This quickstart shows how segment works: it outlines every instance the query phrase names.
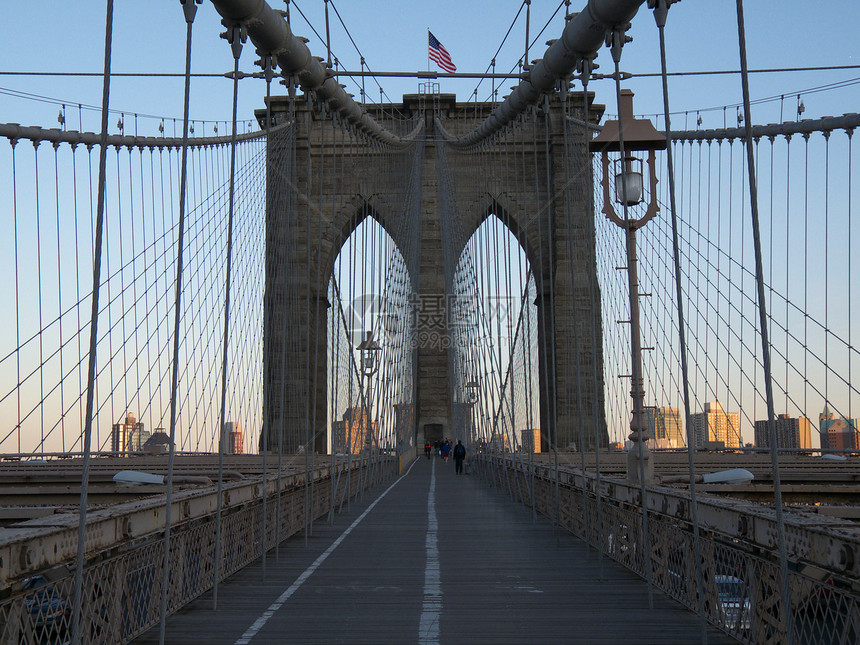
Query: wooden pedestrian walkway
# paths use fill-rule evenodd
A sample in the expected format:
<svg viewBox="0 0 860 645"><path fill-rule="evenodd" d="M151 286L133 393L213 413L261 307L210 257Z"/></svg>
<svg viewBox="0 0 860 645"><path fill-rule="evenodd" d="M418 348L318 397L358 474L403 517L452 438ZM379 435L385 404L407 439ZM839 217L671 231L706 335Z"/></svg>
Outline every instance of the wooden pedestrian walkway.
<svg viewBox="0 0 860 645"><path fill-rule="evenodd" d="M335 517L332 525L317 521L306 545L303 535L292 538L268 555L265 581L258 561L220 585L218 611L213 611L209 593L167 620L167 643L446 643L578 643L695 644L703 641L698 617L655 590L653 610L649 610L645 581L605 557L601 563L596 553L571 535L555 531L543 518L533 521L531 513L473 476L455 476L453 463L421 458L399 479L371 491ZM717 630L708 629L709 644L735 642ZM157 628L138 639L138 643L158 643Z"/></svg>

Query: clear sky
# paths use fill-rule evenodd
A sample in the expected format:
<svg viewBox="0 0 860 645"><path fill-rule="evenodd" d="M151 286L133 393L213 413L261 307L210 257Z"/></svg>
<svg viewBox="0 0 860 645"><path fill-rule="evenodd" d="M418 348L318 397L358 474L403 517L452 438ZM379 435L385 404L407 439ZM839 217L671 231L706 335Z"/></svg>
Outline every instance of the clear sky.
<svg viewBox="0 0 860 645"><path fill-rule="evenodd" d="M102 0L4 2L5 36L0 43L0 121L57 128L57 113L65 103L66 128L98 131L102 85L101 77L54 77L39 72L102 72L105 4ZM460 72L485 72L496 54L496 72L514 71L525 47L525 11L520 0L499 0L489 3L440 0L430 3L408 3L379 0L333 0L329 3L333 53L346 70L361 68L352 37L371 70L413 72L427 69L427 28L446 46ZM839 0L811 3L798 0L746 0L746 30L750 69L860 65L860 44L855 33L860 21L860 1ZM116 1L112 71L130 73L181 73L184 69L185 25L179 0ZM732 0L684 0L671 8L667 30L669 72L735 71L739 66L735 4ZM750 88L753 100L774 99L753 105L755 124L794 119L799 94L805 105L804 118L860 111L860 69L753 73ZM136 112L139 135L155 135L163 118L167 135L181 130L183 79L113 77L110 108L125 113L125 133L134 133ZM737 74L676 76L669 81L674 128L695 128L697 111L706 129L735 124L742 88ZM218 14L207 0L199 9L194 28L192 71L221 74L233 69L229 45L217 36L223 31ZM221 77L193 79L191 119L197 120L196 134L211 134L214 120L222 134L231 114L231 81ZM644 7L632 22L632 42L625 46L621 70L636 74L657 74L660 70L657 30L651 13ZM563 32L565 6L557 0L531 0L530 59L541 58L548 40ZM312 53L325 57L324 0L290 2L293 32L308 38ZM635 91L636 114L662 113L660 79L632 78L623 84ZM240 83L239 118L252 119L254 109L263 107L264 82L250 78ZM418 79L380 78L387 102L418 91ZM440 79L441 90L469 101L478 80ZM614 86L611 80L594 80L590 86L610 114L614 113ZM598 54L599 73L611 73L613 64L605 48ZM256 53L246 45L240 68L253 72ZM371 78L364 81L369 100L379 101L379 86ZM479 101L490 98L491 82L485 79L478 88ZM358 97L361 80L344 79L349 91ZM570 11L581 9L588 0L572 0ZM111 133L117 132L118 113L110 118ZM805 411L812 417L821 407L817 402ZM503 82L500 97L516 82ZM284 87L275 84L274 93L285 93Z"/></svg>
<svg viewBox="0 0 860 645"><path fill-rule="evenodd" d="M413 72L427 69L427 28L431 29L449 51L459 71L484 72L521 7L521 0L500 0L490 3L437 0L431 3L405 3L382 0L333 0L329 5L333 51L345 69L359 69L359 57L338 19L338 12L372 70ZM745 4L750 68L804 67L860 64L860 49L855 30L860 21L860 4L854 0L831 0L814 4L795 0L748 0ZM0 43L1 71L45 71L100 72L103 66L104 2L36 0L5 4L6 36ZM184 23L179 0L118 1L115 8L113 66L115 72L182 72L184 68ZM671 8L667 28L669 70L675 71L731 70L739 67L735 2L728 0L684 0ZM101 79L0 76L2 121L54 127L59 105L11 97L5 90L23 91L67 102L67 127L77 127L77 103L100 106ZM857 111L858 85L815 93L808 91L830 83L860 79L860 69L852 70L757 74L750 80L753 99L784 95L784 119L795 116L797 93L801 91L808 117ZM672 110L680 112L721 108L703 113L703 127L721 127L724 107L740 102L740 82L737 76L674 77L670 86ZM112 82L111 108L177 120L182 114L182 80L114 78ZM228 44L219 38L219 17L208 1L199 8L194 28L193 71L223 74L233 67ZM633 42L626 45L621 69L634 73L654 73L660 70L656 28L649 10L642 8L632 23ZM192 90L192 118L202 120L229 120L231 82L217 78L195 80ZM556 0L532 0L529 38L536 42L528 57L539 58L545 50L545 41L561 34L565 7ZM313 33L325 34L323 0L291 2L293 31L310 39L309 45L315 54L325 57L325 44ZM525 13L523 9L497 59L497 71L511 71L524 53ZM658 78L630 80L625 84L636 92L635 109L641 114L662 112ZM262 105L263 81L242 81L239 114L250 119L253 109ZM417 79L380 79L387 96L394 100L417 90ZM462 101L471 97L477 80L440 80L442 92L455 92ZM780 101L754 106L754 122L771 122L779 120ZM614 93L611 81L603 80L590 85L613 113ZM98 111L83 111L84 130L98 129ZM601 73L611 73L612 60L604 48L598 58ZM154 135L158 122L139 118L139 132ZM241 68L250 71L256 56L250 47L244 49ZM369 78L365 84L369 99L378 100L379 87ZM483 81L477 94L482 101L490 95L490 81ZM585 0L572 0L571 12L585 5ZM356 83L345 81L352 93L359 94ZM298 12L299 8L310 21L313 30ZM502 96L513 83L504 82Z"/></svg>

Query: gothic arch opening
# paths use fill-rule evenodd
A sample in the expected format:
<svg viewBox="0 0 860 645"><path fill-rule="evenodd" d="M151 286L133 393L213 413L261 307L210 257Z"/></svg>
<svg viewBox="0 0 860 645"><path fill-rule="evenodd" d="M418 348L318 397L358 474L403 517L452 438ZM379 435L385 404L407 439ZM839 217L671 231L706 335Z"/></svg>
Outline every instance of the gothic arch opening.
<svg viewBox="0 0 860 645"><path fill-rule="evenodd" d="M547 439L541 435L539 393L538 326L535 281L525 250L513 232L499 216L491 213L484 218L467 241L459 257L451 282L452 387L453 401L452 412L454 426L467 428L467 437L481 449L512 451L540 451Z"/></svg>
<svg viewBox="0 0 860 645"><path fill-rule="evenodd" d="M412 330L408 314L413 287L406 259L392 237L369 212L353 229L340 248L333 262L328 288L328 299L331 304L327 322L327 420L330 450L336 454L359 455L368 450L403 451L404 447L414 445L414 409L415 389Z"/></svg>

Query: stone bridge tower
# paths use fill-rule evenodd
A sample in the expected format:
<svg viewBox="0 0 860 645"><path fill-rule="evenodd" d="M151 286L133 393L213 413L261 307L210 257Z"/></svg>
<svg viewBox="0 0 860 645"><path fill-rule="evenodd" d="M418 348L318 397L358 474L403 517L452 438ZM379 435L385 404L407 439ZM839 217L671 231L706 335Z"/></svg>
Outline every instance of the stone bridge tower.
<svg viewBox="0 0 860 645"><path fill-rule="evenodd" d="M417 248L402 238L400 192L412 165L421 165L420 252L406 263L419 271L413 278L419 300L445 296L445 274L441 218L439 211L439 147L445 145L439 126L455 136L467 132L493 112L494 104L456 103L454 95L406 95L402 104L365 106L371 117L392 131L405 134L402 118L423 114L426 124L417 149L385 156L374 146L350 137L333 142L303 97L295 99L295 154L288 129L270 135L269 143L264 351L266 430L261 435L261 448L267 436L271 447L277 446L283 400L284 452L296 452L305 442L310 427L315 427L314 451L326 452L326 319L335 314L327 297L328 281L341 246L363 217L373 217L385 228L399 249ZM471 176L477 160L466 153L445 153L467 239L489 215L499 216L521 243L536 279L542 435L557 436L560 451L575 446L580 421L586 424L586 437L593 437L593 423L598 423L602 444L607 441L604 413L601 315L591 305L601 301L596 276L591 195L592 180L583 128L567 122L557 93L504 145L518 147L520 156L537 169L528 185L516 180L501 167L484 170L494 180L484 183L456 180ZM410 440L423 441L425 429L454 437L448 349L436 343L417 349L417 398ZM291 120L288 97L271 98L272 121L275 126ZM584 161L573 177L565 160L565 147ZM342 168L343 154L349 161L347 171L334 175L333 168ZM582 106L583 94L570 95L568 101ZM592 118L599 118L602 108L593 106ZM257 111L258 121L265 124L265 111ZM577 394L577 368L581 379Z"/></svg>

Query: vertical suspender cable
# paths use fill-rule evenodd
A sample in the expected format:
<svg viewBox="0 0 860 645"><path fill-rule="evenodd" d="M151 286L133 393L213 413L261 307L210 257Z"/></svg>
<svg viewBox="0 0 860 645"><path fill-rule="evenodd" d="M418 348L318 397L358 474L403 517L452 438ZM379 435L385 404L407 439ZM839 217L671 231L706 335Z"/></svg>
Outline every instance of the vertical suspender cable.
<svg viewBox="0 0 860 645"><path fill-rule="evenodd" d="M45 419L44 406L45 401L44 386L44 372L45 368L44 351L44 341L45 329L43 317L42 295L44 291L42 281L41 222L40 193L40 180L38 150L41 141L33 140L34 154L34 196L36 235L36 261L37 283L37 304L39 348L39 401L38 405L39 413L40 439L37 449L44 454L45 432L44 423Z"/></svg>
<svg viewBox="0 0 860 645"><path fill-rule="evenodd" d="M333 524L333 516L335 511L337 492L340 481L340 472L337 468L337 439L334 433L334 422L336 421L340 389L339 387L340 349L341 345L338 330L340 326L340 317L331 314L331 324L329 374L327 380L330 384L329 398L329 415L331 432L330 441L330 466L329 471L330 493L330 502L327 520L329 524ZM332 296L332 301L337 303L340 309L339 295L334 290L334 285L339 274L342 261L340 251L332 263L332 274L329 281L329 292ZM341 147L339 158L342 175L344 164L345 154L343 150L345 139L344 123L340 121ZM335 140L336 130L333 134L333 147L337 147Z"/></svg>
<svg viewBox="0 0 860 645"><path fill-rule="evenodd" d="M17 198L17 186L16 139L10 140L11 148L12 190L12 198L14 241L15 283L15 308L16 352L16 424L15 428L17 447L17 453L21 454L21 351L20 300L20 273ZM78 329L82 329L79 321ZM80 556L77 561L81 562ZM79 604L75 604L76 609Z"/></svg>
<svg viewBox="0 0 860 645"><path fill-rule="evenodd" d="M546 176L547 196L546 212L548 217L547 228L547 246L548 250L550 307L550 344L551 370L550 393L552 424L556 447L554 456L555 464L555 494L556 514L560 525L560 480L558 445L558 438L557 381L556 337L555 318L556 305L554 294L554 284L555 276L554 257L555 253L553 245L555 234L554 226L555 220L552 211L552 195L548 192L552 189L549 151L550 143L550 127L551 123L548 97L545 97L545 119L544 160ZM535 155L535 164L537 167L537 155Z"/></svg>
<svg viewBox="0 0 860 645"><path fill-rule="evenodd" d="M311 116L312 102L312 96L309 92L306 101L308 130L307 138L306 183L306 216L305 227L306 249L305 286L306 293L305 306L305 428L304 455L305 468L304 481L304 534L305 546L308 547L309 527L308 517L310 512L309 503L309 458L308 451L311 440L310 415L310 408L312 401L310 390L310 340L311 322L310 317L311 309L310 305L311 293L310 289L311 241L310 233L311 211L311 204L310 193L312 182L312 172L311 155L312 145L311 138L313 122Z"/></svg>
<svg viewBox="0 0 860 645"><path fill-rule="evenodd" d="M239 60L242 48L240 25L232 25L229 33L231 47L234 59L231 145L230 158L230 172L228 206L228 224L227 237L223 342L220 420L218 428L219 435L218 444L218 468L215 549L213 598L213 610L217 610L221 551L221 528L223 504L223 466L225 447L224 429L226 416L227 366L229 350L229 325L231 289L235 180L235 160L237 129L236 125L237 111L238 82L239 78L238 70ZM263 570L265 576L265 559L263 559Z"/></svg>
<svg viewBox="0 0 860 645"><path fill-rule="evenodd" d="M288 92L288 116L290 124L288 144L290 148L287 152L289 165L288 174L286 207L287 211L286 220L295 226L295 221L297 201L295 192L297 127L295 106L296 84L295 78L291 77L287 82ZM279 303L285 308L281 316L282 320L281 345L281 380L279 414L279 443L278 462L279 478L281 477L282 467L286 394L286 359L288 348L292 343L292 339L288 338L287 316L287 309L292 310L288 303ZM289 235L285 235L282 250L284 260L281 271L290 272L294 267L295 247L290 247ZM267 84L267 128L270 128L270 90ZM290 333L293 338L297 330L290 328ZM291 507L295 496L291 493L290 498ZM298 316L291 313L293 320L298 320ZM266 162L271 164L271 155ZM276 551L276 559L279 558L279 551ZM268 145L272 146L267 134ZM294 296L288 295L286 299L290 299ZM294 400L294 394L290 397Z"/></svg>
<svg viewBox="0 0 860 645"><path fill-rule="evenodd" d="M698 604L698 610L700 618L702 643L707 643L707 624L704 601L705 597L701 559L700 535L697 504L694 456L694 442L691 428L690 399L686 337L686 323L684 313L681 277L677 211L671 133L665 39L665 26L668 10L668 0L657 0L654 15L658 27L661 61L664 117L667 143L666 147L672 232L672 239L678 322L678 328L684 404L687 435L687 450L688 460L691 520L693 525L693 541Z"/></svg>
<svg viewBox="0 0 860 645"><path fill-rule="evenodd" d="M349 302L354 308L355 298L355 269L357 236L355 233L360 215L359 209L355 209L351 215L349 228L351 232L348 240L349 246L348 258L349 280ZM351 505L352 491L353 449L352 431L344 424L344 437L346 444L347 461L346 465L347 473L346 491L339 506L339 511L342 507L345 498L348 510ZM346 401L346 409L349 410L353 402L353 372L349 369L348 386ZM354 157L357 140L356 131L351 131L350 136L350 145L349 149L350 167L354 167L355 158ZM354 361L354 351L349 333L355 334L355 329L349 329L347 338L350 344L346 361L350 368ZM359 335L363 334L363 328L358 330Z"/></svg>
<svg viewBox="0 0 860 645"><path fill-rule="evenodd" d="M852 220L851 216L852 194L852 183L851 179L852 175L852 142L853 128L846 131L848 141L847 180L847 205L849 264L850 265L852 234ZM852 312L852 272L848 270L847 281L847 311ZM853 420L853 387L849 387L848 406L848 418ZM853 383L852 378L852 368L854 352L849 352L847 378L849 385ZM849 313L848 335L847 342L848 348L853 347L852 342L852 327ZM785 307L788 308L788 302ZM786 286L786 294L788 290Z"/></svg>
<svg viewBox="0 0 860 645"><path fill-rule="evenodd" d="M275 537L275 552L276 562L279 561L279 550L281 539L281 530L282 514L281 503L283 468L283 442L284 396L285 392L284 371L286 355L286 316L283 310L281 316L283 320L281 339L281 379L278 434L277 477ZM266 140L267 158L266 162L267 172L267 186L266 213L269 217L275 207L281 205L273 202L272 193L274 189L268 183L271 176L269 165L273 159L268 152L272 147L270 139L271 117L271 82L273 78L273 60L270 52L262 57L261 62L266 82ZM280 263L281 271L286 268L288 257L287 248L277 248L277 257L281 258ZM274 311L270 318L274 323ZM283 307L285 303L278 303ZM275 373L272 367L271 373Z"/></svg>
<svg viewBox="0 0 860 645"><path fill-rule="evenodd" d="M261 579L265 581L267 570L268 530L268 456L271 449L272 434L271 429L271 416L264 413L262 428L263 435L261 444L262 448L261 509ZM233 26L231 44L234 49L235 68L238 75L238 54L236 48L236 42L240 41L239 48L241 48L241 32L238 27ZM235 127L235 108L236 94L234 93L234 129ZM268 102L267 104L267 120L269 113ZM234 80L234 92L237 88ZM231 170L231 187L232 183L232 168Z"/></svg>
<svg viewBox="0 0 860 645"><path fill-rule="evenodd" d="M331 69L332 63L331 49L330 42L330 33L329 12L328 8L329 4L329 0L324 0L325 15L326 35L326 48L327 52L326 67Z"/></svg>
<svg viewBox="0 0 860 645"><path fill-rule="evenodd" d="M320 303L322 289L321 276L323 257L323 226L322 217L318 217L319 223L319 234L316 258L315 304L314 319L314 360L312 378L314 385L312 399L311 427L310 444L305 448L309 452L310 468L314 475L311 479L309 492L310 498L309 534L313 536L315 483L315 459L317 435L317 411L318 403L317 399L321 384L318 379L320 344L320 333L324 342L326 337L324 326L320 332ZM320 118L320 147L319 190L317 203L321 206L323 202L323 194L326 142L325 136L326 128L326 106L323 102ZM310 232L310 220L308 226Z"/></svg>
<svg viewBox="0 0 860 645"><path fill-rule="evenodd" d="M769 345L768 322L765 300L764 284L756 180L754 166L751 115L743 7L743 0L737 0L737 17L741 74L744 108L745 133L751 212L756 268L756 275L761 341L768 415L768 432L774 488L774 505L776 514L782 610L781 614L782 624L788 644L793 645L794 639L790 589L788 575L787 550L779 468Z"/></svg>
<svg viewBox="0 0 860 645"><path fill-rule="evenodd" d="M790 185L791 175L791 134L785 135L786 143L786 173L785 177L786 183L785 206L786 216L786 234L785 249L790 248L791 230L789 213L791 201ZM791 335L786 332L784 353L785 357L784 373L785 391L785 409L789 410L789 397L788 388L790 379L789 372L791 365L789 354ZM790 293L790 268L792 260L789 253L785 253L785 294ZM791 303L786 296L785 301L785 325L788 330ZM848 311L851 311L850 288L851 273L848 272L849 287L848 292ZM851 362L849 357L848 383L851 383ZM850 325L849 332L848 345L851 346ZM850 231L850 217L849 219L849 232L848 239L851 240ZM850 146L849 148L849 171L850 169ZM850 411L850 397L849 400L849 418L851 418Z"/></svg>
<svg viewBox="0 0 860 645"><path fill-rule="evenodd" d="M180 175L178 239L174 313L173 359L170 407L169 438L169 453L166 485L165 528L163 543L164 558L161 585L159 636L159 645L163 645L165 641L167 610L167 588L169 581L169 572L171 509L173 489L173 471L175 459L175 438L179 358L183 257L183 252L186 204L188 133L190 90L192 28L197 6L197 0L181 0L186 23L186 61L182 134L182 153Z"/></svg>
<svg viewBox="0 0 860 645"><path fill-rule="evenodd" d="M525 35L525 44L523 62L523 69L529 69L529 42L530 20L530 10L531 0L525 0L526 8Z"/></svg>
<svg viewBox="0 0 860 645"><path fill-rule="evenodd" d="M542 411L542 418L547 420L547 432L548 444L555 471L558 461L557 455L558 445L557 429L554 424L549 399L552 394L551 381L553 373L548 345L555 342L549 330L548 320L552 315L552 297L547 282L551 283L553 276L548 267L549 261L544 259L543 247L542 208L540 202L539 187L535 185L535 219L537 223L537 240L540 281L540 290L537 295L542 313L539 320L538 330L540 356L543 360L540 366L543 374L544 394L543 400L547 403L547 409ZM553 502L554 506L553 525L554 535L559 539L558 527L560 519L557 512L558 508L557 501L558 489L553 481ZM536 144L533 150L534 179L537 180ZM525 158L525 150L523 146L523 185L525 186L526 167ZM536 139L537 126L536 116L533 112L532 116L533 132ZM547 233L547 241L551 242L551 233ZM551 254L552 250L548 245L547 254ZM550 303L546 302L549 295ZM541 336L544 342L540 342Z"/></svg>
<svg viewBox="0 0 860 645"><path fill-rule="evenodd" d="M597 303L595 284L596 276L589 273L589 294L591 314L590 326L591 330L592 353L592 409L595 461L595 477L597 540L600 581L604 580L603 545L602 502L600 461L601 430L599 422L598 395L597 330L599 321L597 317ZM590 103L587 89L592 70L592 59L584 59L582 63L581 81L583 85L584 119L585 126L583 134L585 138L583 144L586 160L590 167L587 176L589 180L589 188L586 192L588 197L588 214L590 225L594 227L594 214L592 170L588 153L588 145L591 135L588 125ZM596 270L596 256L594 261Z"/></svg>
<svg viewBox="0 0 860 645"><path fill-rule="evenodd" d="M101 258L103 241L104 201L108 126L113 10L113 0L107 0L106 11L105 45L101 126L100 137L98 186L98 199L93 267L93 282L86 408L83 448L83 458L79 509L78 540L75 573L72 625L72 644L78 645L82 642L81 617L83 606L83 574L85 550L88 483L91 456L90 452L93 421L93 408L95 392L95 377L97 350L97 328L99 308L99 294L101 282Z"/></svg>
<svg viewBox="0 0 860 645"><path fill-rule="evenodd" d="M570 278L570 291L572 306L573 340L575 351L576 410L582 486L582 506L583 536L587 545L590 540L591 534L588 507L587 484L585 454L585 438L583 414L581 348L578 319L576 288L576 273L574 265L573 220L571 208L570 184L567 183L564 192L564 205L566 236L568 241L568 258ZM564 173L569 182L576 176L572 167L569 151L570 126L567 117L569 92L568 92L568 78L559 80L562 106L561 124L562 122L564 149L563 153ZM587 123L584 128L587 132Z"/></svg>
<svg viewBox="0 0 860 645"><path fill-rule="evenodd" d="M65 371L63 367L63 360L64 346L63 335L62 278L62 263L60 243L61 235L58 160L58 151L59 143L55 141L53 145L54 153L54 171L55 205L57 233L57 276L58 314L57 318L59 338L59 366L61 379L59 384L60 402L61 445L64 453L66 452L65 423L66 410L64 393Z"/></svg>

